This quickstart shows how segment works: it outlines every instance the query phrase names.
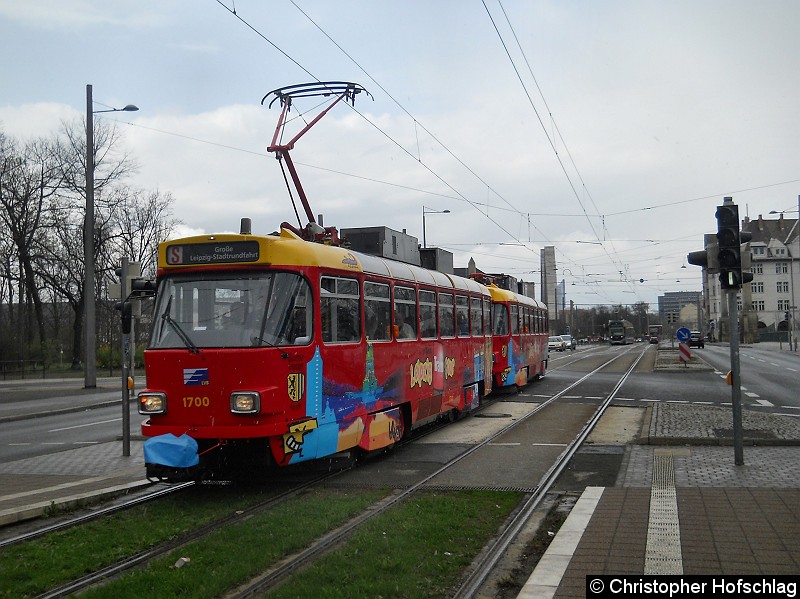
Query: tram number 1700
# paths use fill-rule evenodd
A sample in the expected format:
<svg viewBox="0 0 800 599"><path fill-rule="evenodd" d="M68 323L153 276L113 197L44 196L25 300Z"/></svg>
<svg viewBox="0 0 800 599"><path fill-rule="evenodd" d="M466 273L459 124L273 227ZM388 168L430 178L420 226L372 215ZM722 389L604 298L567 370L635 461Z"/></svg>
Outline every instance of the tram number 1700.
<svg viewBox="0 0 800 599"><path fill-rule="evenodd" d="M184 396L182 399L184 408L203 407L208 407L210 404L210 399L206 396L200 397Z"/></svg>

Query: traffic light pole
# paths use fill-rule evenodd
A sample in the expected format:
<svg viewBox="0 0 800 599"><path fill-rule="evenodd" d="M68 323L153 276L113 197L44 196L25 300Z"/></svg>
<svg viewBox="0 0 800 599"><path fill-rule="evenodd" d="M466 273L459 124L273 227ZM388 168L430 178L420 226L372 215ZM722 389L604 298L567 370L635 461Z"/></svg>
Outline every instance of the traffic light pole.
<svg viewBox="0 0 800 599"><path fill-rule="evenodd" d="M733 414L733 430L735 465L744 465L743 448L743 436L742 421L740 364L738 310L737 299L737 290L727 290L730 339L730 351L732 398Z"/></svg>
<svg viewBox="0 0 800 599"><path fill-rule="evenodd" d="M123 457L130 457L130 394L128 384L128 378L130 334L130 329L127 329L123 323L122 332L122 379L121 388L122 410L122 431ZM120 285L121 296L123 304L128 295L127 282L129 259L123 256L121 268Z"/></svg>

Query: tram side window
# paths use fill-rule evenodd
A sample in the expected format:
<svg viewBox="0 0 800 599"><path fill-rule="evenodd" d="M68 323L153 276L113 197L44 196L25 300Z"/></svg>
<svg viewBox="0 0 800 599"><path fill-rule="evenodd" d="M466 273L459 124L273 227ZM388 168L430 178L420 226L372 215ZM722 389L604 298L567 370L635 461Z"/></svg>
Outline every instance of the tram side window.
<svg viewBox="0 0 800 599"><path fill-rule="evenodd" d="M430 291L420 290L419 293L420 319L421 323L420 328L421 337L425 339L437 338L437 321L436 294Z"/></svg>
<svg viewBox="0 0 800 599"><path fill-rule="evenodd" d="M474 336L483 336L482 319L482 315L481 298L470 298L471 333Z"/></svg>
<svg viewBox="0 0 800 599"><path fill-rule="evenodd" d="M388 284L369 282L364 283L366 334L368 339L375 341L382 341L391 339L390 332L391 310L390 290Z"/></svg>
<svg viewBox="0 0 800 599"><path fill-rule="evenodd" d="M492 303L492 333L495 335L506 335L509 333L508 312L505 304L499 303Z"/></svg>
<svg viewBox="0 0 800 599"><path fill-rule="evenodd" d="M491 334L491 323L490 319L491 315L491 305L490 300L484 298L483 303L483 321L484 325L483 330L485 335Z"/></svg>
<svg viewBox="0 0 800 599"><path fill-rule="evenodd" d="M468 297L459 295L456 298L456 317L458 329L458 336L469 336L470 332L469 325L469 312Z"/></svg>
<svg viewBox="0 0 800 599"><path fill-rule="evenodd" d="M452 294L443 293L439 293L439 310L440 332L440 337L451 337L455 336L454 308L454 302Z"/></svg>
<svg viewBox="0 0 800 599"><path fill-rule="evenodd" d="M394 313L396 337L400 339L417 339L416 293L413 288L394 286Z"/></svg>
<svg viewBox="0 0 800 599"><path fill-rule="evenodd" d="M523 318L522 333L531 333L531 309L527 306L522 306L523 314Z"/></svg>
<svg viewBox="0 0 800 599"><path fill-rule="evenodd" d="M339 277L331 277L323 276L321 280L320 291L321 296L320 301L322 324L322 335L323 341L332 343L343 342L356 342L361 340L359 300L359 280Z"/></svg>
<svg viewBox="0 0 800 599"><path fill-rule="evenodd" d="M512 334L519 334L518 306L518 305L514 304L510 304L511 319L510 317L511 325L511 330Z"/></svg>

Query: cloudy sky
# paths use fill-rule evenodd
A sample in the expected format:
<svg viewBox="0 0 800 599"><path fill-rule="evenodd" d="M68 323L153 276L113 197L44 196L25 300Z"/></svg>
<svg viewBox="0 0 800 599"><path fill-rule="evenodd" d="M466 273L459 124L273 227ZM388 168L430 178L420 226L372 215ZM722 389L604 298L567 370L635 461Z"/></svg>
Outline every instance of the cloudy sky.
<svg viewBox="0 0 800 599"><path fill-rule="evenodd" d="M282 221L297 222L278 164L266 151L280 113L259 103L266 93L282 86L316 81L356 81L372 95L359 94L354 109L339 104L298 143L292 154L315 213L339 228L386 225L422 239L422 209L451 212L426 216L427 243L452 250L456 266L466 266L470 256L486 272L504 272L539 284L539 248L555 245L560 278L566 282L566 299L583 305L646 302L654 304L663 292L701 289L699 267L683 268L687 252L702 249L702 234L715 231L714 209L725 196L733 196L742 216L767 216L771 210L796 210L800 184L800 3L793 0L735 1L346 0L339 2L316 0L1 0L0 129L21 139L57 132L62 121L80 120L86 112L86 84L92 84L95 110L135 103L140 112L96 115L116 124L140 168L132 184L173 194L183 233L237 231L240 217L250 216L256 233L271 233ZM298 102L293 116L314 117L317 101Z"/></svg>

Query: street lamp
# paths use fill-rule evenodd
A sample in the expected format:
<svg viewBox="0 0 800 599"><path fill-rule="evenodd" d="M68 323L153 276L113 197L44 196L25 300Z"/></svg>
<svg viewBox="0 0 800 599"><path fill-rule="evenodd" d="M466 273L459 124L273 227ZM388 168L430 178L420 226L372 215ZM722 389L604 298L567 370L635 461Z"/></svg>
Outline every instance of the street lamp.
<svg viewBox="0 0 800 599"><path fill-rule="evenodd" d="M129 111L139 111L138 107L130 104L120 109L113 109L93 111L92 86L87 83L86 90L86 163L85 167L86 191L86 210L84 222L84 248L85 270L84 298L86 346L85 353L85 388L96 388L96 322L94 289L95 285L94 240L94 155L93 114L106 112Z"/></svg>
<svg viewBox="0 0 800 599"><path fill-rule="evenodd" d="M424 206L422 208L423 238L423 248L427 248L426 241L426 227L425 214L445 214L450 213L450 209L440 210L435 210L429 209Z"/></svg>

